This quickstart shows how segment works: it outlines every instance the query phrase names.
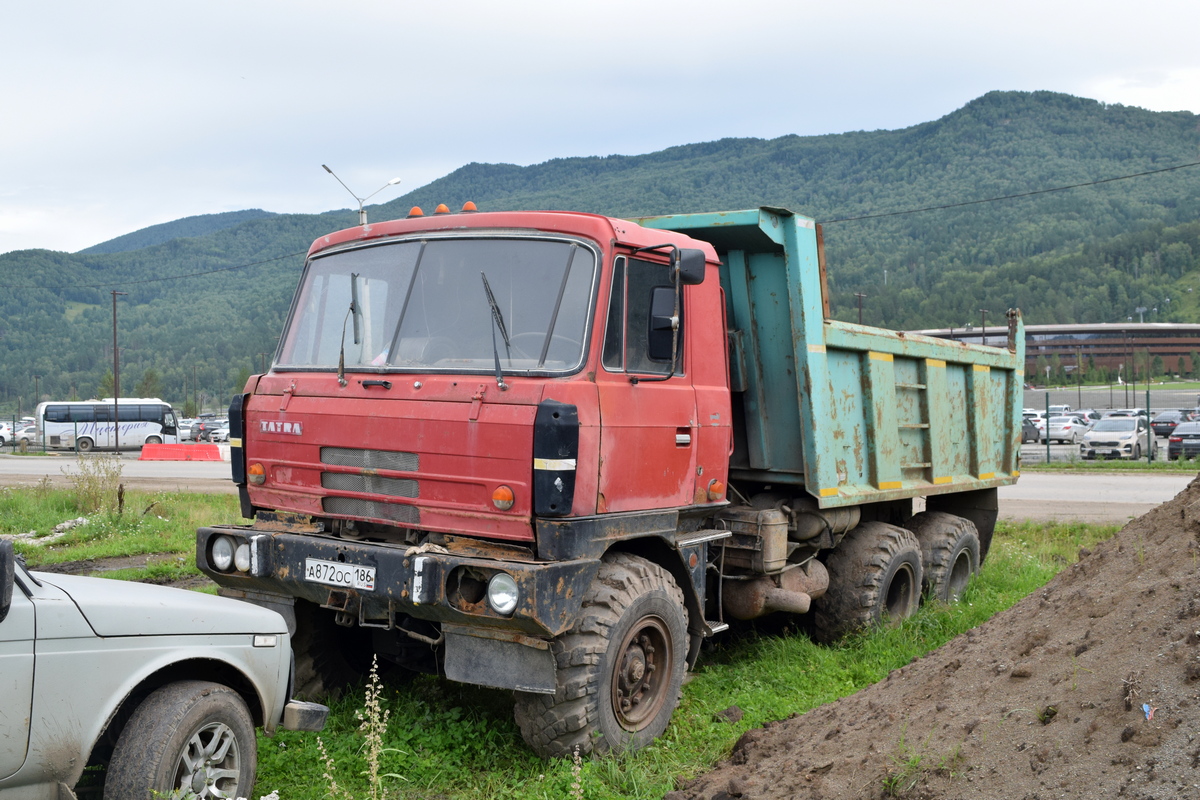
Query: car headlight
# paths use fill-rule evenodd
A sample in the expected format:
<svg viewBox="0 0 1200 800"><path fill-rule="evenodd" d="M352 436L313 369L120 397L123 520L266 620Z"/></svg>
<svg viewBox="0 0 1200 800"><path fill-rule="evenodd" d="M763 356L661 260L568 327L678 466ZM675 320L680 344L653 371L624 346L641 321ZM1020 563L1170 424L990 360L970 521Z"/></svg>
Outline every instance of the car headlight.
<svg viewBox="0 0 1200 800"><path fill-rule="evenodd" d="M519 600L519 590L515 581L509 574L501 572L493 575L488 584L487 595L488 603L495 612L502 615L510 615L515 609Z"/></svg>
<svg viewBox="0 0 1200 800"><path fill-rule="evenodd" d="M232 539L225 536L219 536L214 539L211 546L211 561L214 568L222 573L230 570L234 563L235 547Z"/></svg>

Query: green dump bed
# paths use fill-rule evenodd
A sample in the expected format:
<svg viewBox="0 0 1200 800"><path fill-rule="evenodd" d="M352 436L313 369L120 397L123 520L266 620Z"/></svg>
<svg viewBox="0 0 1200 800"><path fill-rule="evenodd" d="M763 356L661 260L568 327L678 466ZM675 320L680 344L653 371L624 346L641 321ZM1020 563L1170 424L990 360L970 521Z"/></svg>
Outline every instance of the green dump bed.
<svg viewBox="0 0 1200 800"><path fill-rule="evenodd" d="M1007 339L996 329L998 347L966 344L832 320L825 315L817 227L812 220L775 207L732 212L676 215L637 220L646 227L678 231L714 244L722 262L720 279L727 303L736 445L730 477L801 485L825 507L981 489L1013 483L1017 480L1025 337L1018 311L1009 314Z"/></svg>

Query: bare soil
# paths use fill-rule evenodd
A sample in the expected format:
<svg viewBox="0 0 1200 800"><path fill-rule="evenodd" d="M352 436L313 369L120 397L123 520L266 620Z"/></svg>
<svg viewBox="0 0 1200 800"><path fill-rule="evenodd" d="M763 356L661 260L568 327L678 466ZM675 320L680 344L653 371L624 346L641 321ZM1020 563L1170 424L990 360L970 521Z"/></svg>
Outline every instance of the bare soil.
<svg viewBox="0 0 1200 800"><path fill-rule="evenodd" d="M783 798L855 800L897 797L924 800L1091 798L1200 798L1200 477L1175 498L1127 524L1114 538L1088 551L1041 590L1005 612L853 696L743 734L728 758L707 774L681 784L666 800L725 800L729 798Z"/></svg>

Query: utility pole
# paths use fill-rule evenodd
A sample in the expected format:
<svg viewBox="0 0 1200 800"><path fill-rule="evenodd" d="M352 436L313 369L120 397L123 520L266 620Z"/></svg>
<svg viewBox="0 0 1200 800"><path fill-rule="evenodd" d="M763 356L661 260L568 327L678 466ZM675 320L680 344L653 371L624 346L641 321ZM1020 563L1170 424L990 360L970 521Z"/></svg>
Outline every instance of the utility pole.
<svg viewBox="0 0 1200 800"><path fill-rule="evenodd" d="M988 312L986 309L980 309L981 315L981 331L982 343L985 347L987 345L986 332L986 316Z"/></svg>
<svg viewBox="0 0 1200 800"><path fill-rule="evenodd" d="M113 385L114 397L113 415L114 431L114 450L119 458L119 398L120 394L119 373L119 354L117 332L117 297L127 295L127 293L112 290L112 299L113 339L113 363L114 381Z"/></svg>
<svg viewBox="0 0 1200 800"><path fill-rule="evenodd" d="M198 397L198 389L196 379L196 366L193 362L193 391L195 410L198 417L200 411Z"/></svg>
<svg viewBox="0 0 1200 800"><path fill-rule="evenodd" d="M858 324L862 325L863 321L862 317L863 305L863 300L867 295L863 293L855 293L855 297L857 298L858 314Z"/></svg>

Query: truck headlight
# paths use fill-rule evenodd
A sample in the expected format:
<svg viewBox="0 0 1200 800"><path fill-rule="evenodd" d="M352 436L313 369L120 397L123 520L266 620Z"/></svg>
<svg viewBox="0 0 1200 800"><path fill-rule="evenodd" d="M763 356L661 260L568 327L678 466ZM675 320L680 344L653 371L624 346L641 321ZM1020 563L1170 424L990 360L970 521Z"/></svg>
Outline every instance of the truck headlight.
<svg viewBox="0 0 1200 800"><path fill-rule="evenodd" d="M226 536L218 536L213 539L211 547L211 561L214 568L221 572L228 572L234 564L235 547L232 539Z"/></svg>
<svg viewBox="0 0 1200 800"><path fill-rule="evenodd" d="M251 548L249 542L241 542L236 548L234 555L234 564L239 571L244 572L249 572L251 567Z"/></svg>
<svg viewBox="0 0 1200 800"><path fill-rule="evenodd" d="M493 575L488 584L487 595L488 603L495 612L502 615L510 615L515 609L519 600L519 590L515 580L509 574L501 572Z"/></svg>

